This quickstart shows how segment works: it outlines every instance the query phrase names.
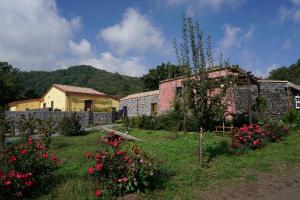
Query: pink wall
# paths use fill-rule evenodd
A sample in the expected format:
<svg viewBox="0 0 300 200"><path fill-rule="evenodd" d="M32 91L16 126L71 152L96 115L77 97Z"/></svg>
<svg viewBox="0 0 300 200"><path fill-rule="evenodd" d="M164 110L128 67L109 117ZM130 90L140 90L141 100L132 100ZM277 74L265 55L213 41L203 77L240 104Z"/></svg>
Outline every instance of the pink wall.
<svg viewBox="0 0 300 200"><path fill-rule="evenodd" d="M184 80L184 78L180 78L178 79L171 80L169 81L161 82L159 86L159 111L160 113L164 112L173 108L173 103L175 95L176 87L181 87L182 85L182 80ZM232 88L228 94L227 94L230 99L230 102L228 106L228 112L233 113L235 112L234 90ZM216 77L214 78L225 76L231 74L235 74L230 71L226 69L227 70L215 71L210 73L209 76L212 77Z"/></svg>

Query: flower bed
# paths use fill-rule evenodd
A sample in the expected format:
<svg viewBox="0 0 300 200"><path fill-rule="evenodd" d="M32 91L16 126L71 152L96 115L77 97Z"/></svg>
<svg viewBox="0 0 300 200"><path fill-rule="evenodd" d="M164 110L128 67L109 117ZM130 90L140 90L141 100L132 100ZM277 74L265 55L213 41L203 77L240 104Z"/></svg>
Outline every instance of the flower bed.
<svg viewBox="0 0 300 200"><path fill-rule="evenodd" d="M41 142L35 142L32 138L28 138L27 143L17 145L9 149L4 151L0 156L1 163L0 170L0 195L1 199L12 199L24 197L28 196L37 191L41 189L41 185L45 184L46 180L51 177L51 173L58 167L58 158L54 155L50 155L48 152L48 148L44 147Z"/></svg>
<svg viewBox="0 0 300 200"><path fill-rule="evenodd" d="M90 152L85 152L85 157L93 160L94 164L87 169L87 173L94 178L99 186L95 192L96 198L106 194L110 196L118 196L134 192L143 192L150 189L153 189L157 186L161 185L162 175L159 170L159 167L153 159L141 151L139 147L135 145L131 147L129 151L121 148L124 142L121 137L111 132L101 139L101 143L105 146L105 151L99 151L94 153Z"/></svg>
<svg viewBox="0 0 300 200"><path fill-rule="evenodd" d="M288 133L288 129L284 127L277 124L266 124L266 125L262 127L257 124L253 124L255 125L245 125L237 130L233 135L232 138L232 145L233 149L238 149L242 150L249 149L258 149L262 147L268 143L269 142L275 142L279 141Z"/></svg>

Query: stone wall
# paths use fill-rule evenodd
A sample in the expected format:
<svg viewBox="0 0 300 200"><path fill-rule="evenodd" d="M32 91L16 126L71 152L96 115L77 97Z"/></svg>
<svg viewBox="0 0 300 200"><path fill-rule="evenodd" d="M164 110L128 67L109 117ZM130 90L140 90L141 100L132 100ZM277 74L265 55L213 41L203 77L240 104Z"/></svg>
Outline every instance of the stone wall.
<svg viewBox="0 0 300 200"><path fill-rule="evenodd" d="M159 108L158 101L158 95L153 95L149 96L141 97L129 99L121 99L120 102L120 109L124 109L122 108L126 106L127 108L127 116L131 117L141 115L139 116L146 115L151 115L151 104L156 103L158 104L157 108Z"/></svg>
<svg viewBox="0 0 300 200"><path fill-rule="evenodd" d="M114 121L115 114L114 116L114 114L110 112L70 112L54 111L50 111L41 110L37 111L24 111L12 112L10 111L6 112L6 117L12 120L16 127L18 123L18 122L23 114L27 118L30 114L34 119L47 120L53 120L57 123L59 123L64 116L69 116L73 114L74 113L78 116L79 116L81 126L85 126L102 122L110 122Z"/></svg>
<svg viewBox="0 0 300 200"><path fill-rule="evenodd" d="M266 111L267 116L274 118L275 117L279 117L283 115L289 110L288 99L288 95L287 88L288 86L286 82L261 82L260 85L260 95L265 98L267 102L267 106ZM236 104L235 102L236 109L236 113L240 113L247 112L248 108L248 100L247 87L246 85L244 86L240 86L236 87L235 94ZM251 85L251 89L252 105L253 107L255 105L256 101L255 101L258 95L258 87L255 85ZM293 93L293 96L297 96L295 95L300 92L298 91ZM295 104L293 103L292 107L295 108ZM296 97L290 97L293 99Z"/></svg>

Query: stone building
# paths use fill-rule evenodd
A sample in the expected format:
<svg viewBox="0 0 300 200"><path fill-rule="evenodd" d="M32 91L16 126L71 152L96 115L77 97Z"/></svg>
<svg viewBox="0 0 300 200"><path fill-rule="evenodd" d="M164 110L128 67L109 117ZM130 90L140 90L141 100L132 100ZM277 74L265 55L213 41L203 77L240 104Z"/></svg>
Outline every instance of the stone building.
<svg viewBox="0 0 300 200"><path fill-rule="evenodd" d="M259 79L250 73L238 68L218 68L209 70L209 78L217 78L230 76L235 78L236 82L224 98L228 98L227 110L227 114L231 115L252 112L251 109L255 104L258 96L263 97L266 101L266 114L271 117L281 116L291 109L300 109L300 86L292 83L288 81L268 80ZM183 84L182 84L186 77L181 77L177 78L160 81L159 90L148 92L130 95L120 100L120 109L126 110L128 116L138 116L164 113L173 108L174 99L178 91L181 91Z"/></svg>
<svg viewBox="0 0 300 200"><path fill-rule="evenodd" d="M300 86L292 83L288 81L270 80L257 80L257 84L252 84L250 88L251 88L251 98L252 106L254 105L257 97L260 96L266 100L266 112L267 116L272 117L282 116L284 114L289 110L294 109L300 109ZM236 87L235 92L235 112L240 113L247 112L248 106L248 97L247 86L245 85Z"/></svg>
<svg viewBox="0 0 300 200"><path fill-rule="evenodd" d="M130 117L134 116L151 115L156 115L159 111L159 105L158 101L159 89L155 91L146 92L142 93L132 94L121 99L120 100L120 106L121 112L125 115Z"/></svg>

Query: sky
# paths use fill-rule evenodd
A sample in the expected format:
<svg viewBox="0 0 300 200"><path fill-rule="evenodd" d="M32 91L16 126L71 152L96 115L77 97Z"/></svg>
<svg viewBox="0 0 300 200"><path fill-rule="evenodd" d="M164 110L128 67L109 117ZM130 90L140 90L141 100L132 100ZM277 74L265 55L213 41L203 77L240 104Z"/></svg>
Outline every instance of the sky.
<svg viewBox="0 0 300 200"><path fill-rule="evenodd" d="M173 39L181 40L181 18L183 13L198 21L205 36L210 35L212 36L215 63L218 63L220 51L233 64L237 64L259 76L266 77L271 70L294 63L300 58L300 0L84 0L0 0L0 17L1 21L0 36L0 61L5 61L25 71L34 70L52 70L64 68L74 65L85 64L109 71L132 76L140 76L163 62L177 63L173 46Z"/></svg>

